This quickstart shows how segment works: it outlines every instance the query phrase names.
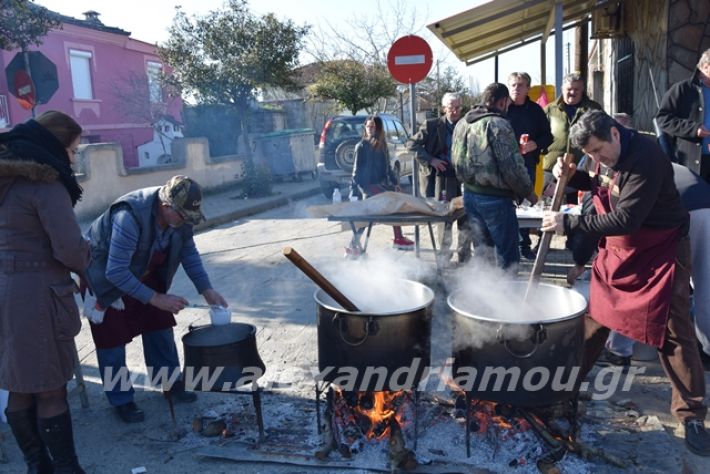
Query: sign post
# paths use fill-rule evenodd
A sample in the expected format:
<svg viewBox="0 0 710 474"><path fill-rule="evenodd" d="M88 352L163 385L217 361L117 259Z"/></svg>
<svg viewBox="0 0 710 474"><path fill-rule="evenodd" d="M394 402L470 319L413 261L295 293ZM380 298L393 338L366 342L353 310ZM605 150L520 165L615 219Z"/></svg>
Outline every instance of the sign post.
<svg viewBox="0 0 710 474"><path fill-rule="evenodd" d="M390 48L387 55L387 63L388 69L393 78L401 83L409 84L410 100L410 131L413 135L417 131L416 110L416 83L424 79L432 68L433 56L431 48L423 38L413 35L409 35L397 39ZM419 184L419 163L413 156L412 163L413 175L412 179L413 183L412 194L417 197L420 193ZM416 256L419 257L419 227L415 225L415 242Z"/></svg>
<svg viewBox="0 0 710 474"><path fill-rule="evenodd" d="M17 53L5 69L6 78L9 92L16 97L20 105L27 110L32 110L33 117L35 105L46 104L58 88L58 78L56 65L39 51L26 51Z"/></svg>

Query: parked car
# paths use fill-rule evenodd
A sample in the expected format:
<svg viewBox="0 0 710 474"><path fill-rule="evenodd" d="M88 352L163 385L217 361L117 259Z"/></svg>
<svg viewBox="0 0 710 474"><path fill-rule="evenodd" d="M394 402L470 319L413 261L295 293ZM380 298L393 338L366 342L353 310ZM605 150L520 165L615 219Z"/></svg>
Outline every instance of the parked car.
<svg viewBox="0 0 710 474"><path fill-rule="evenodd" d="M355 158L355 146L362 138L364 130L365 115L351 116L342 115L330 118L325 124L322 131L319 144L320 154L317 170L321 189L325 197L331 199L335 187L339 188L350 185ZM379 114L383 121L386 138L389 150L390 162L398 181L402 176L412 176L412 155L405 146L409 135L398 117L386 114Z"/></svg>

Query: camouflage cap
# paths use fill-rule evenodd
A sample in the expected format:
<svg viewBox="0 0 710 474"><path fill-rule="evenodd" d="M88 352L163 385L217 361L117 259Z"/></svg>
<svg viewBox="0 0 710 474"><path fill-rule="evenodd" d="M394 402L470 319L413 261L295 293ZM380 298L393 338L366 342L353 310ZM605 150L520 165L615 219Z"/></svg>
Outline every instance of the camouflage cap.
<svg viewBox="0 0 710 474"><path fill-rule="evenodd" d="M181 175L171 177L166 184L162 186L159 192L159 197L162 202L168 204L183 217L186 222L191 225L195 225L206 219L201 211L202 193L200 185L192 179Z"/></svg>

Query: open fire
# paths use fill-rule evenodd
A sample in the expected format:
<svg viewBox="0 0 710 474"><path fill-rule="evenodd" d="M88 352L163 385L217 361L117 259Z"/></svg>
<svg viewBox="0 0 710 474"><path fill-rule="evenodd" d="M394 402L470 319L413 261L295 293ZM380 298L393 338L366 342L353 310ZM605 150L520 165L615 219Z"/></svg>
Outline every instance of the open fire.
<svg viewBox="0 0 710 474"><path fill-rule="evenodd" d="M395 422L400 428L406 428L412 416L411 395L407 392L402 391L390 392L386 391L368 392L346 392L335 388L334 395L334 415L345 425L354 424L357 429L357 433L370 440L382 440L390 436L391 432L390 425Z"/></svg>
<svg viewBox="0 0 710 474"><path fill-rule="evenodd" d="M387 441L389 458L392 467L408 470L414 469L417 464L414 452L406 447L407 433L414 427L414 438L416 444L416 402L414 393L406 391L345 391L332 385L327 393L327 404L323 432L326 448L315 454L323 460L334 448L344 457L348 458L361 451L369 444Z"/></svg>

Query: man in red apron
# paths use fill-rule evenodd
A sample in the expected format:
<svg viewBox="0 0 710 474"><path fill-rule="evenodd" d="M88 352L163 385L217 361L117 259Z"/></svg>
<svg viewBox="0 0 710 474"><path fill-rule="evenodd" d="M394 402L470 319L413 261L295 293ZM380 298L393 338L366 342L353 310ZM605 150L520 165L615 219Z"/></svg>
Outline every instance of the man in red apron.
<svg viewBox="0 0 710 474"><path fill-rule="evenodd" d="M706 415L704 374L689 308L690 249L688 236L689 218L674 183L671 162L654 140L623 127L602 111L589 111L571 128L570 137L573 145L583 150L596 164L589 173L575 172L574 164L565 172L573 173L568 184L578 189L591 190L598 215L573 216L568 214L549 212L543 219L542 230L546 232L582 232L600 236L598 255L594 262L589 301L589 313L585 319L585 349L581 377L587 374L603 349L610 328L632 339L657 347L661 363L672 385L672 412L686 427L685 439L689 450L699 455L710 456L710 434L705 430L704 419ZM599 163L612 169L611 176L603 180L599 173ZM558 175L561 170L561 160L557 167Z"/></svg>
<svg viewBox="0 0 710 474"><path fill-rule="evenodd" d="M144 356L150 380L170 390L172 399L178 402L195 402L196 394L186 391L180 373L178 356L172 328L176 325L174 316L189 303L183 297L168 293L173 277L181 265L197 290L209 305L228 306L223 297L213 289L193 240L193 226L204 218L200 209L202 197L200 186L187 176L174 176L163 186L140 189L118 198L107 211L93 222L87 234L91 244L92 260L86 272L87 283L96 298L96 307L85 308L85 315L89 317L105 394L121 419L128 423L142 422L145 414L133 401L134 390L127 376L125 345L138 335L142 337Z"/></svg>

